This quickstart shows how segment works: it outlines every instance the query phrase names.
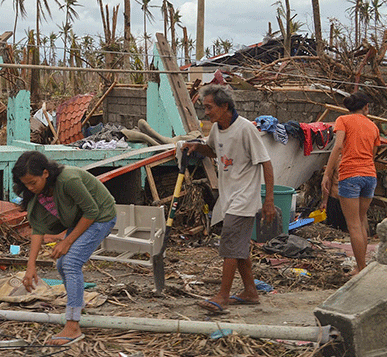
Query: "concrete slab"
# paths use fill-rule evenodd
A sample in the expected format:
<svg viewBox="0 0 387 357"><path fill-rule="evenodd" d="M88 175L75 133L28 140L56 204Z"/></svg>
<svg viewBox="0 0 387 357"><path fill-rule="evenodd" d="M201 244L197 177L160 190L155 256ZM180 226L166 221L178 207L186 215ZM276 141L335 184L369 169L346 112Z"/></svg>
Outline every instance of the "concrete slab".
<svg viewBox="0 0 387 357"><path fill-rule="evenodd" d="M349 281L315 309L314 313L322 326L329 324L336 328L341 334L343 343L336 346L327 348L324 352L324 356L357 357L370 357L387 356L387 278L387 266L376 262L372 262L356 276Z"/></svg>

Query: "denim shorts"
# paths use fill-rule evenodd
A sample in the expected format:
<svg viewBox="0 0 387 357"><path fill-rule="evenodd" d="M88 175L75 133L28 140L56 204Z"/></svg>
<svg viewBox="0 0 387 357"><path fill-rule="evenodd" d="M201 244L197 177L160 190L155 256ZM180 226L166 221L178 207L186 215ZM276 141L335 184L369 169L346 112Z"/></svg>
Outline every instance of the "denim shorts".
<svg viewBox="0 0 387 357"><path fill-rule="evenodd" d="M373 177L365 176L367 177L359 176L354 176L356 177L351 177L341 181L340 180L338 185L339 189L339 196L346 198L357 198L361 197L368 198L372 198L377 184L377 178Z"/></svg>

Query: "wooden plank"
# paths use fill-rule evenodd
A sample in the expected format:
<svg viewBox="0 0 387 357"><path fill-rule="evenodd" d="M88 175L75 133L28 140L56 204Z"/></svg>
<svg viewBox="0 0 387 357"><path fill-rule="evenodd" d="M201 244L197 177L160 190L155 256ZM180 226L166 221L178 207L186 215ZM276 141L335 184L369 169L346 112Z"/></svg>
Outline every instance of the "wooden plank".
<svg viewBox="0 0 387 357"><path fill-rule="evenodd" d="M6 31L1 35L0 36L0 45L4 45L7 41L13 34L14 33L10 31Z"/></svg>
<svg viewBox="0 0 387 357"><path fill-rule="evenodd" d="M46 102L43 102L42 106L42 110L45 117L48 123L48 125L51 131L54 136L54 143L56 143L60 144L60 141L57 133L48 115L46 108Z"/></svg>
<svg viewBox="0 0 387 357"><path fill-rule="evenodd" d="M139 168L147 165L170 156L174 156L176 151L176 149L172 149L163 153L147 158L126 166L118 168L114 170L105 173L98 176L97 177L101 182L105 182L110 180L123 174L130 172Z"/></svg>
<svg viewBox="0 0 387 357"><path fill-rule="evenodd" d="M130 157L138 155L145 153L156 152L165 150L169 150L175 148L175 144L165 144L163 145L155 146L138 149L136 150L132 150L123 154L118 155L113 157L102 160L92 164L86 165L82 167L85 170L90 170L90 169L106 165L110 163L129 158Z"/></svg>
<svg viewBox="0 0 387 357"><path fill-rule="evenodd" d="M330 110L329 108L326 108L322 115L318 118L317 122L322 122L328 114Z"/></svg>
<svg viewBox="0 0 387 357"><path fill-rule="evenodd" d="M333 105L329 104L324 104L326 108L342 113L346 114L349 113L349 110L346 108ZM380 117L372 115L367 115L368 118L372 120L382 121L387 122L387 119L385 118Z"/></svg>
<svg viewBox="0 0 387 357"><path fill-rule="evenodd" d="M150 165L146 165L145 167L147 175L147 178L151 192L152 196L154 202L159 202L160 200L154 179L151 169Z"/></svg>
<svg viewBox="0 0 387 357"><path fill-rule="evenodd" d="M194 235L203 231L205 227L202 225L195 227L184 232L183 234L185 234Z"/></svg>
<svg viewBox="0 0 387 357"><path fill-rule="evenodd" d="M157 204L161 206L163 204L170 202L175 197L172 195L170 196L169 196L160 200ZM185 191L181 191L179 197L179 198L185 196L187 192Z"/></svg>
<svg viewBox="0 0 387 357"><path fill-rule="evenodd" d="M194 106L190 97L181 73L168 73L168 77L180 116L187 133L196 130L202 131L201 130ZM157 48L161 58L165 70L170 71L180 71L175 58L172 54L170 47L163 34L157 32L156 36L157 40ZM212 189L217 189L218 186L216 173L211 161L208 157L203 160L203 165L210 185Z"/></svg>
<svg viewBox="0 0 387 357"><path fill-rule="evenodd" d="M387 148L387 147L382 147L384 148L379 148L379 149L376 154L374 160L377 161L380 159L383 160L385 157L387 153L386 154Z"/></svg>
<svg viewBox="0 0 387 357"><path fill-rule="evenodd" d="M149 166L151 168L155 166L158 166L167 162L174 160L174 157L167 157L165 158L157 161L149 164L150 165L146 165Z"/></svg>
<svg viewBox="0 0 387 357"><path fill-rule="evenodd" d="M168 73L168 77L176 102L180 115L187 133L191 131L200 130L200 127L192 101L190 97L184 80L177 63L176 59L173 55L170 47L163 34L159 33L156 33L158 51L165 69L168 71L175 71L178 73Z"/></svg>
<svg viewBox="0 0 387 357"><path fill-rule="evenodd" d="M28 258L11 258L1 257L0 260L0 265L13 265L22 266L27 265L28 261ZM53 261L37 260L36 263L39 266L48 267L52 267L53 265Z"/></svg>
<svg viewBox="0 0 387 357"><path fill-rule="evenodd" d="M202 161L203 166L205 170L206 176L212 189L218 189L218 180L213 163L211 158L207 157L205 157Z"/></svg>
<svg viewBox="0 0 387 357"><path fill-rule="evenodd" d="M106 97L112 90L116 85L117 83L115 80L111 85L105 92L92 109L88 114L81 124L82 127L87 123L95 111L100 105Z"/></svg>

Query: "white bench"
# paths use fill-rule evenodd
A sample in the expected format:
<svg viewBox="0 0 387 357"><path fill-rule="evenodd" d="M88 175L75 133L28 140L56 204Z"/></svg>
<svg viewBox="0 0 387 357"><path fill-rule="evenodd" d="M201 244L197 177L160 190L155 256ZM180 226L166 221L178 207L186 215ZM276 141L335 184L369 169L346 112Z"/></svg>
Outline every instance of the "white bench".
<svg viewBox="0 0 387 357"><path fill-rule="evenodd" d="M92 259L128 263L152 266L152 262L153 256L159 253L162 246L166 228L164 210L164 206L159 207L135 205L116 205L117 213L117 221L111 233L103 241L100 246L91 257Z"/></svg>

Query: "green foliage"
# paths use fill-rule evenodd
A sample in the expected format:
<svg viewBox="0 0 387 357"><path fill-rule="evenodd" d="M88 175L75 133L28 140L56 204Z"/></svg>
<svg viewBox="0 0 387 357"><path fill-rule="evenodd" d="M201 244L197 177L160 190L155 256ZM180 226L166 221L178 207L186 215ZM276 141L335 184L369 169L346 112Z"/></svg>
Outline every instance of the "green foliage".
<svg viewBox="0 0 387 357"><path fill-rule="evenodd" d="M286 11L284 6L282 2L282 0L278 0L271 5L273 6L277 6L276 10L277 14L277 16L286 22ZM299 30L300 32L301 27L305 25L305 24L300 21L296 21L294 20L297 15L298 14L296 14L291 17L290 22L290 30L291 34L296 34ZM295 10L290 10L293 11Z"/></svg>
<svg viewBox="0 0 387 357"><path fill-rule="evenodd" d="M226 39L218 38L214 41L213 42L213 56L219 55L222 54L227 53L233 48L233 44L232 40Z"/></svg>

